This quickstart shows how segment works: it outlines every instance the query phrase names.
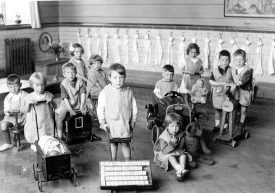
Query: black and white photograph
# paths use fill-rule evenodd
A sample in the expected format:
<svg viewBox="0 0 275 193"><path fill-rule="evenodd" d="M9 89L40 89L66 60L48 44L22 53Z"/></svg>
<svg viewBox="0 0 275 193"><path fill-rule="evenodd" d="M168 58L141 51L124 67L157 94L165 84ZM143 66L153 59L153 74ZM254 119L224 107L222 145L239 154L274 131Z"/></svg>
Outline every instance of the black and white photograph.
<svg viewBox="0 0 275 193"><path fill-rule="evenodd" d="M0 193L130 193L134 192L147 193L275 193L275 24L275 0L0 0Z"/></svg>

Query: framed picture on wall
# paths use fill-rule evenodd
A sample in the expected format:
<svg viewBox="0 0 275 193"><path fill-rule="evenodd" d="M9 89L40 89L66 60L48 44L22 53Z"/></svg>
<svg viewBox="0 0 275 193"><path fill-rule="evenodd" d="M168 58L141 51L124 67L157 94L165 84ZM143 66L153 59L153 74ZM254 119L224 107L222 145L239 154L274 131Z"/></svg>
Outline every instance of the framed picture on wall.
<svg viewBox="0 0 275 193"><path fill-rule="evenodd" d="M225 0L224 3L224 14L225 16L236 17L275 17L275 0Z"/></svg>

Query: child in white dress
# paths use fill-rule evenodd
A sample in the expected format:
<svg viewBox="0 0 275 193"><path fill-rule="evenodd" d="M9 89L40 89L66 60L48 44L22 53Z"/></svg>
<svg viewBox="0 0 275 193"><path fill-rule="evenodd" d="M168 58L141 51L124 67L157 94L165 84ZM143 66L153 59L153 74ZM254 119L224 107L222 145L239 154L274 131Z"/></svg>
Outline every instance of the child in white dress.
<svg viewBox="0 0 275 193"><path fill-rule="evenodd" d="M52 93L45 91L46 83L46 79L43 74L39 72L34 72L31 76L29 80L30 81L30 85L33 89L35 91L27 95L25 99L26 103L25 109L26 115L26 122L24 128L24 132L25 138L31 145L31 149L36 153L36 147L33 143L38 139L37 130L37 126L39 135L40 136L48 135L53 136L54 126L53 110L49 103L52 103L54 97ZM37 123L36 121L37 118Z"/></svg>
<svg viewBox="0 0 275 193"><path fill-rule="evenodd" d="M116 63L109 67L109 76L110 84L104 87L99 96L98 101L97 112L98 118L101 128L108 132L110 134L111 152L112 160L116 160L118 144L120 143L122 147L122 150L125 160L130 160L131 158L130 142L133 136L133 129L134 129L137 117L137 106L135 98L132 91L129 87L125 87L124 84L126 75L126 71L124 66L120 64Z"/></svg>

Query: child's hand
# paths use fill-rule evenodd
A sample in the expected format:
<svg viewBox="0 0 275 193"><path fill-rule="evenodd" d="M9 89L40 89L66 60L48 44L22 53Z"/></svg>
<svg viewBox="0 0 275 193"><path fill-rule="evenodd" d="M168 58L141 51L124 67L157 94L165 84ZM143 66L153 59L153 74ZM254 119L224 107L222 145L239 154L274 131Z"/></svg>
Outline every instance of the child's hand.
<svg viewBox="0 0 275 193"><path fill-rule="evenodd" d="M172 143L176 143L177 141L177 139L174 135L173 138L171 140Z"/></svg>
<svg viewBox="0 0 275 193"><path fill-rule="evenodd" d="M104 124L100 125L100 128L104 130L108 133L110 133L110 132L108 124Z"/></svg>
<svg viewBox="0 0 275 193"><path fill-rule="evenodd" d="M83 115L85 115L87 111L87 109L85 107L81 106L80 105L80 110Z"/></svg>
<svg viewBox="0 0 275 193"><path fill-rule="evenodd" d="M47 104L52 102L54 100L52 98L48 98L46 101Z"/></svg>
<svg viewBox="0 0 275 193"><path fill-rule="evenodd" d="M74 110L70 110L70 114L71 116L76 115L76 112Z"/></svg>

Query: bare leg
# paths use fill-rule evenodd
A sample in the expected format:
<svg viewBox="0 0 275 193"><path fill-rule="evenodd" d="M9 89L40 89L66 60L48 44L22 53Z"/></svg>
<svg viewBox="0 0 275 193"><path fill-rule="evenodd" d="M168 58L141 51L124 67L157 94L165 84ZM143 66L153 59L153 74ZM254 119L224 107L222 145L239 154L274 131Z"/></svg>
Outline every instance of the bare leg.
<svg viewBox="0 0 275 193"><path fill-rule="evenodd" d="M62 130L63 124L63 120L59 118L57 114L55 116L56 125L58 136L60 139L62 136Z"/></svg>
<svg viewBox="0 0 275 193"><path fill-rule="evenodd" d="M126 162L127 161L131 160L131 151L130 144L128 143L124 143L120 144L122 145L122 151Z"/></svg>
<svg viewBox="0 0 275 193"><path fill-rule="evenodd" d="M245 122L247 114L247 107L243 106L241 106L241 113L240 122L241 124L245 124Z"/></svg>
<svg viewBox="0 0 275 193"><path fill-rule="evenodd" d="M181 170L185 168L182 168L178 161L177 161L176 157L172 156L171 155L168 159L171 165L176 171L177 173L183 171Z"/></svg>
<svg viewBox="0 0 275 193"><path fill-rule="evenodd" d="M118 143L113 143L109 144L111 145L111 156L112 160L116 160L117 158L117 153Z"/></svg>
<svg viewBox="0 0 275 193"><path fill-rule="evenodd" d="M219 109L215 109L215 127L218 127L220 125L221 115L221 110Z"/></svg>
<svg viewBox="0 0 275 193"><path fill-rule="evenodd" d="M0 146L0 151L4 151L9 149L12 148L12 144L11 143L9 130L8 128L10 123L6 121L2 121L1 124L1 129L4 140L5 143Z"/></svg>
<svg viewBox="0 0 275 193"><path fill-rule="evenodd" d="M182 155L179 157L179 162L181 167L183 168L181 169L185 169L186 165L187 156L186 155Z"/></svg>

